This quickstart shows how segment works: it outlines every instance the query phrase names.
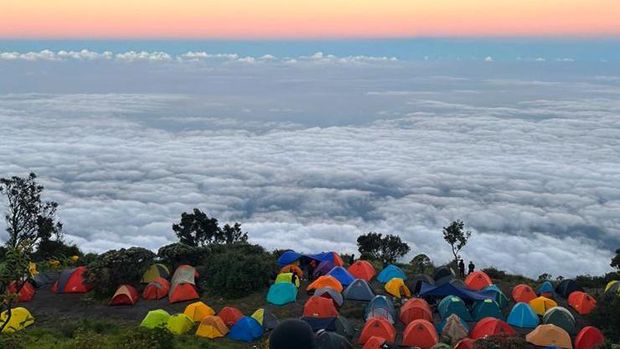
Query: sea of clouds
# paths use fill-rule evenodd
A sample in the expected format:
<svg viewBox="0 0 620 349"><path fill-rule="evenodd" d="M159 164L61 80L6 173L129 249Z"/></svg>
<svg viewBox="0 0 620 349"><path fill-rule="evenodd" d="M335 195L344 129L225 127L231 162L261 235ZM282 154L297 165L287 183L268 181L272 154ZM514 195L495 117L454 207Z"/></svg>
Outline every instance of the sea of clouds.
<svg viewBox="0 0 620 349"><path fill-rule="evenodd" d="M326 250L356 252L356 236L369 231L399 234L413 249L407 259L418 253L427 253L438 265L450 259L449 247L442 241L441 228L454 219L463 219L474 234L462 255L481 267L492 266L533 276L548 272L556 276L608 272L611 252L620 245L620 78L616 64L582 64L569 59L558 61L540 59L506 62L485 59L478 61L402 61L392 57L349 56L341 57L320 53L298 57L242 57L238 55L191 52L176 56L161 52L42 51L25 53L0 51L0 176L38 174L46 189L47 198L60 202L59 212L69 239L88 252L138 245L153 249L176 240L170 226L185 211L197 207L225 222L240 221L252 241L270 248L292 248L306 252Z"/></svg>

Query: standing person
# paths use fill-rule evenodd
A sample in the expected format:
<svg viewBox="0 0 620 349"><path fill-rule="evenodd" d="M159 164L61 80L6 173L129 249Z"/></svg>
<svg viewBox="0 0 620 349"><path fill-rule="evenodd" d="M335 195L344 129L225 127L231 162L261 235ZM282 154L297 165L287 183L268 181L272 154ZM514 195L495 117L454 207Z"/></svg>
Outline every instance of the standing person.
<svg viewBox="0 0 620 349"><path fill-rule="evenodd" d="M460 259L458 265L459 273L461 278L464 278L465 276L465 265L463 259Z"/></svg>
<svg viewBox="0 0 620 349"><path fill-rule="evenodd" d="M468 267L468 274L469 274L473 273L475 269L475 265L474 265L473 261L470 261Z"/></svg>
<svg viewBox="0 0 620 349"><path fill-rule="evenodd" d="M308 280L311 281L314 279L314 271L317 265L316 261L313 259L309 262L308 267Z"/></svg>

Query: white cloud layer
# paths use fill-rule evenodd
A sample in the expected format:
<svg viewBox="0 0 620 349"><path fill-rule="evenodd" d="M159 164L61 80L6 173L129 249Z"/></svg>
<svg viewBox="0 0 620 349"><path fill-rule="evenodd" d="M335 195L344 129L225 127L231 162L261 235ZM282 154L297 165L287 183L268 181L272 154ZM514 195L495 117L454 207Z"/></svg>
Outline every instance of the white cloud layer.
<svg viewBox="0 0 620 349"><path fill-rule="evenodd" d="M298 62L353 63L346 65L291 65L290 58L211 55L193 51L177 58L163 53L92 54L92 52L41 53L42 58L1 58L0 69L0 133L0 175L5 176L38 172L51 198L61 203L60 213L70 238L88 251L137 245L155 249L174 240L170 225L184 212L196 206L225 221L241 221L253 240L270 248L293 248L305 251L332 250L354 252L356 235L369 231L398 233L411 245L413 253L428 253L438 264L451 258L446 244L441 239L441 227L461 217L475 234L462 254L480 267L492 266L533 276L547 271L554 275L599 274L608 271L611 250L620 246L620 111L620 80L597 70L568 76L551 61L503 66L501 62L470 64L405 63L386 58L350 57L344 59L322 53L294 59ZM183 66L155 67L147 62L176 62L180 59L190 61L212 59L212 64L187 69ZM134 62L132 66L100 64L105 60ZM227 65L232 61L252 64ZM356 64L373 61L369 67ZM52 60L54 69L43 63Z"/></svg>

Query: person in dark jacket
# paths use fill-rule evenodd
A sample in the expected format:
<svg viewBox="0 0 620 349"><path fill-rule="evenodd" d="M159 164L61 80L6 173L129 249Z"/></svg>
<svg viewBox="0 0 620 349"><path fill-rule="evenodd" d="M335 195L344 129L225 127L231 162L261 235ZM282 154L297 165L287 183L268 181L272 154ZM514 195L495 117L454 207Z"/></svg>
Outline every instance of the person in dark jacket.
<svg viewBox="0 0 620 349"><path fill-rule="evenodd" d="M458 265L459 273L461 278L464 278L465 276L465 265L463 259L460 259Z"/></svg>
<svg viewBox="0 0 620 349"><path fill-rule="evenodd" d="M468 274L469 274L473 273L475 269L475 265L474 265L473 261L470 261L468 267Z"/></svg>

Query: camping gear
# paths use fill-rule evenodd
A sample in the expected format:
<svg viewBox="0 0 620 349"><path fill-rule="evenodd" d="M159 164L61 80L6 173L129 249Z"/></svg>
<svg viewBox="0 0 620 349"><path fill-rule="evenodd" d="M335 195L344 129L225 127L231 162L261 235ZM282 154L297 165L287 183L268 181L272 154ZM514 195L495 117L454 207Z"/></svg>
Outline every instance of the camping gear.
<svg viewBox="0 0 620 349"><path fill-rule="evenodd" d="M575 319L568 309L560 306L557 306L546 311L543 317L543 324L552 324L557 326L565 330L570 335L574 335L576 332L576 323Z"/></svg>
<svg viewBox="0 0 620 349"><path fill-rule="evenodd" d="M370 262L363 260L356 260L347 270L352 276L357 279L362 279L366 281L371 281L376 274L376 270Z"/></svg>
<svg viewBox="0 0 620 349"><path fill-rule="evenodd" d="M546 324L544 325L540 325L531 332L526 335L526 341L537 346L544 347L550 347L566 349L572 349L572 344L570 335L566 331L561 328L551 324Z"/></svg>
<svg viewBox="0 0 620 349"><path fill-rule="evenodd" d="M229 330L220 317L211 315L203 318L196 332L196 336L203 337L210 339L218 338L226 336L228 334Z"/></svg>
<svg viewBox="0 0 620 349"><path fill-rule="evenodd" d="M387 282L384 287L387 293L391 295L396 298L411 298L412 295L411 292L405 284L403 279L399 278L393 278Z"/></svg>
<svg viewBox="0 0 620 349"><path fill-rule="evenodd" d="M358 341L360 344L364 344L372 337L377 337L385 339L388 342L394 342L396 335L396 331L394 327L390 322L385 319L381 318L369 318L364 325L361 331Z"/></svg>
<svg viewBox="0 0 620 349"><path fill-rule="evenodd" d="M304 306L303 316L307 317L330 318L338 316L338 312L332 300L327 298L317 296L313 296L308 299Z"/></svg>
<svg viewBox="0 0 620 349"><path fill-rule="evenodd" d="M370 301L375 295L373 291L366 280L362 279L356 279L344 290L343 294L345 299L347 300L366 301Z"/></svg>
<svg viewBox="0 0 620 349"><path fill-rule="evenodd" d="M533 289L528 285L524 284L519 284L514 287L512 291L512 297L515 302L519 302L528 303L532 300L536 298L537 296Z"/></svg>
<svg viewBox="0 0 620 349"><path fill-rule="evenodd" d="M149 311L141 323L140 326L152 329L160 327L165 327L167 324L170 317L169 313L162 309L157 310Z"/></svg>
<svg viewBox="0 0 620 349"><path fill-rule="evenodd" d="M217 315L220 317L227 327L231 328L238 320L244 316L242 312L238 309L233 307L229 307L227 306L223 308L222 308Z"/></svg>
<svg viewBox="0 0 620 349"><path fill-rule="evenodd" d="M244 316L238 320L230 329L228 336L229 339L245 342L252 342L258 339L262 336L263 332L262 327L255 319L249 316Z"/></svg>
<svg viewBox="0 0 620 349"><path fill-rule="evenodd" d="M476 302L471 313L474 321L479 321L483 318L487 317L491 317L503 320L503 315L499 306L494 300L490 299L485 300Z"/></svg>
<svg viewBox="0 0 620 349"><path fill-rule="evenodd" d="M409 300L402 306L401 305L399 318L402 323L406 325L414 320L419 319L423 319L432 322L433 318L432 311L428 303L424 299L418 298L413 298Z"/></svg>
<svg viewBox="0 0 620 349"><path fill-rule="evenodd" d="M345 287L351 284L355 279L346 269L340 266L335 266L326 274L335 278L335 279L339 281L342 286Z"/></svg>
<svg viewBox="0 0 620 349"><path fill-rule="evenodd" d="M157 263L152 265L147 269L143 275L141 282L147 284L159 278L168 279L170 275L169 269L165 265Z"/></svg>
<svg viewBox="0 0 620 349"><path fill-rule="evenodd" d="M550 299L543 296L540 296L532 300L528 303L532 308L536 314L542 316L550 309L557 306L556 302Z"/></svg>
<svg viewBox="0 0 620 349"><path fill-rule="evenodd" d="M276 328L279 322L276 316L272 312L267 311L263 308L259 308L250 316L258 321L261 325L264 331L268 331L272 330Z"/></svg>
<svg viewBox="0 0 620 349"><path fill-rule="evenodd" d="M271 285L267 294L267 302L277 305L282 305L290 303L295 302L297 295L298 289L291 283L280 283Z"/></svg>
<svg viewBox="0 0 620 349"><path fill-rule="evenodd" d="M404 280L407 278L406 275L403 270L396 266L392 264L391 264L387 266L379 273L376 280L382 283L386 283L392 279L395 278L399 278Z"/></svg>
<svg viewBox="0 0 620 349"><path fill-rule="evenodd" d="M191 330L194 325L194 322L187 315L183 314L176 314L171 316L168 320L166 327L171 333L177 335L181 335L185 334Z"/></svg>
<svg viewBox="0 0 620 349"><path fill-rule="evenodd" d="M306 291L310 292L320 288L327 287L331 287L339 293L343 291L343 287L337 279L332 276L325 275L320 277L310 284L306 289Z"/></svg>
<svg viewBox="0 0 620 349"><path fill-rule="evenodd" d="M4 324L7 323L1 333L12 333L20 331L33 324L34 324L35 320L31 313L26 308L22 307L11 308L11 316L8 320L8 314L9 310L6 310L0 314L0 324Z"/></svg>
<svg viewBox="0 0 620 349"><path fill-rule="evenodd" d="M538 315L534 311L528 303L519 302L515 304L510 313L507 320L507 323L513 326L523 328L534 328L538 326L540 322Z"/></svg>
<svg viewBox="0 0 620 349"><path fill-rule="evenodd" d="M195 322L200 322L206 317L215 315L215 311L210 307L202 301L198 301L190 304L185 307L184 314L191 318Z"/></svg>
<svg viewBox="0 0 620 349"><path fill-rule="evenodd" d="M169 295L169 302L173 303L191 300L199 298L199 296L195 284L195 278L197 274L194 267L187 265L181 265L176 270L172 277Z"/></svg>
<svg viewBox="0 0 620 349"><path fill-rule="evenodd" d="M125 284L120 286L116 291L109 303L111 305L133 305L137 302L139 298L139 294L137 290L133 286Z"/></svg>
<svg viewBox="0 0 620 349"><path fill-rule="evenodd" d="M323 287L325 288L320 288L318 289L314 292L314 296L318 296L326 298L331 299L337 307L343 306L342 305L344 300L343 299L342 294L337 292L333 289L330 287Z"/></svg>
<svg viewBox="0 0 620 349"><path fill-rule="evenodd" d="M70 269L66 269L61 272L58 279L51 288L52 292L60 294L63 293L84 293L89 292L93 287L85 283L84 275L87 270L86 267L81 266L76 268Z"/></svg>
<svg viewBox="0 0 620 349"><path fill-rule="evenodd" d="M158 277L149 283L144 289L142 294L142 298L149 300L158 300L164 298L168 295L170 288L170 283L165 279Z"/></svg>
<svg viewBox="0 0 620 349"><path fill-rule="evenodd" d="M512 336L516 334L516 332L510 325L503 321L495 318L485 318L476 323L471 332L471 338L476 339L483 338L487 336L500 335Z"/></svg>
<svg viewBox="0 0 620 349"><path fill-rule="evenodd" d="M448 296L441 300L437 307L440 316L442 320L453 314L455 314L465 321L473 321L472 317L467 308L463 300L456 296Z"/></svg>
<svg viewBox="0 0 620 349"><path fill-rule="evenodd" d="M581 330L575 338L574 345L575 349L595 349L604 344L605 338L601 331L594 327L590 326L586 326Z"/></svg>
<svg viewBox="0 0 620 349"><path fill-rule="evenodd" d="M481 290L493 284L491 278L485 273L481 271L476 271L471 273L466 277L464 282L467 287L472 290L477 291Z"/></svg>
<svg viewBox="0 0 620 349"><path fill-rule="evenodd" d="M403 339L401 344L402 346L417 347L424 349L430 349L438 343L439 339L435 328L431 322L421 319L417 319L407 325L403 333Z"/></svg>
<svg viewBox="0 0 620 349"><path fill-rule="evenodd" d="M581 315L587 315L593 311L596 306L596 301L593 297L586 293L581 291L574 291L569 295L568 300L569 305L576 311Z"/></svg>

